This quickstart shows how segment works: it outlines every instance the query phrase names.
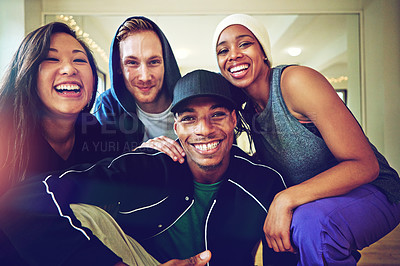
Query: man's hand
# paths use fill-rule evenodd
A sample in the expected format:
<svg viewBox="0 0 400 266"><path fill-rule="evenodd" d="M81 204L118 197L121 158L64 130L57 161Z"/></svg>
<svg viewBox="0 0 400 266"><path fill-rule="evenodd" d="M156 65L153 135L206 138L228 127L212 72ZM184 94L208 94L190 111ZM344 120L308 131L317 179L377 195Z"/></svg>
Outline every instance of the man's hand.
<svg viewBox="0 0 400 266"><path fill-rule="evenodd" d="M210 261L211 257L211 252L207 250L205 251L185 260L174 259L160 265L161 266L203 266L207 264ZM128 265L122 262L118 262L118 263L113 266L128 266Z"/></svg>
<svg viewBox="0 0 400 266"><path fill-rule="evenodd" d="M295 253L295 251L291 244L290 235L290 228L292 217L293 212L292 208L288 206L287 202L281 192L276 195L269 209L264 225L264 231L268 245L271 248L276 252L290 252Z"/></svg>
<svg viewBox="0 0 400 266"><path fill-rule="evenodd" d="M207 250L203 252L198 254L197 255L187 259L183 260L174 259L169 261L165 263L160 265L161 266L203 266L207 264L210 261L211 257L211 252Z"/></svg>
<svg viewBox="0 0 400 266"><path fill-rule="evenodd" d="M174 161L178 161L182 164L184 161L185 153L181 146L175 141L169 138L164 136L160 136L149 140L143 143L138 147L133 150L135 150L141 148L152 148L160 151L165 153L171 157Z"/></svg>
<svg viewBox="0 0 400 266"><path fill-rule="evenodd" d="M128 265L123 262L119 262L113 265L116 266L130 266Z"/></svg>

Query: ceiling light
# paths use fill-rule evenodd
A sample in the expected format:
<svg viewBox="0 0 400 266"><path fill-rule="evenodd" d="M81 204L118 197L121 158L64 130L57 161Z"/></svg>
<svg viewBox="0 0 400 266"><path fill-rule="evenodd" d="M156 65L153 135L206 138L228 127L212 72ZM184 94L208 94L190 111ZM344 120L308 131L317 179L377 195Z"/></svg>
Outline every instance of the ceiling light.
<svg viewBox="0 0 400 266"><path fill-rule="evenodd" d="M74 16L57 15L57 20L61 21L67 24L71 29L75 31L76 35L79 37L83 37L84 42L88 45L91 50L98 52L100 56L104 61L108 63L108 57L105 51L90 38L88 33L84 32L77 24L73 17Z"/></svg>
<svg viewBox="0 0 400 266"><path fill-rule="evenodd" d="M288 48L287 53L288 51L288 54L295 57L296 56L300 55L302 51L302 49L297 47L290 47L292 48Z"/></svg>

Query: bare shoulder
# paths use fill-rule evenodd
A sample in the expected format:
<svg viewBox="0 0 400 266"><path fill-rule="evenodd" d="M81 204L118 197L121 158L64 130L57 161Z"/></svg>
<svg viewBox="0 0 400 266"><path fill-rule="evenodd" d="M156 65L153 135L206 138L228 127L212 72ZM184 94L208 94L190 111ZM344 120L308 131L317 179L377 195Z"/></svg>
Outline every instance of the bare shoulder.
<svg viewBox="0 0 400 266"><path fill-rule="evenodd" d="M327 82L327 81L323 75L317 71L309 67L303 66L289 66L283 71L281 79L282 86L291 88L294 87L304 87L313 83L318 82Z"/></svg>
<svg viewBox="0 0 400 266"><path fill-rule="evenodd" d="M281 87L282 95L288 108L293 115L299 119L304 119L308 116L307 113L316 111L320 107L322 107L326 104L336 102L337 95L334 89L325 77L317 71L311 68L304 66L291 66L286 68L282 74L281 81Z"/></svg>

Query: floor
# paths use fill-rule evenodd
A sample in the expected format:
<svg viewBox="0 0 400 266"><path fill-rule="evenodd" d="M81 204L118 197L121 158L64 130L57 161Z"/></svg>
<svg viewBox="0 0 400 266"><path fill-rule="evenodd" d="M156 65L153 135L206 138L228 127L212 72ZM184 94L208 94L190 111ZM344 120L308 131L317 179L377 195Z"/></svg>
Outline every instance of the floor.
<svg viewBox="0 0 400 266"><path fill-rule="evenodd" d="M393 231L377 242L366 248L361 251L362 257L357 265L360 266L397 265L400 265L400 224Z"/></svg>
<svg viewBox="0 0 400 266"><path fill-rule="evenodd" d="M361 251L362 256L357 266L395 266L393 265L400 266L400 224L393 231L377 242L366 248ZM255 264L257 266L262 266L262 253L259 248L256 255Z"/></svg>

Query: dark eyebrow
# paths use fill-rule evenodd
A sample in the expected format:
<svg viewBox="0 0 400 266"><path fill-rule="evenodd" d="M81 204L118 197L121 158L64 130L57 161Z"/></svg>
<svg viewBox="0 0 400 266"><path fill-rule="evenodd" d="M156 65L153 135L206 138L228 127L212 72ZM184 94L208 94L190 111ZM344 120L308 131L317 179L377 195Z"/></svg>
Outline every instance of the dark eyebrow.
<svg viewBox="0 0 400 266"><path fill-rule="evenodd" d="M163 59L163 56L161 55L156 55L152 56L148 59L150 60L159 59Z"/></svg>
<svg viewBox="0 0 400 266"><path fill-rule="evenodd" d="M82 53L86 56L87 56L86 52L82 50L76 49L71 52L75 54L78 53ZM58 52L58 50L54 48L50 48L49 51Z"/></svg>
<svg viewBox="0 0 400 266"><path fill-rule="evenodd" d="M130 59L137 60L138 58L134 56L128 56L121 58L124 60Z"/></svg>
<svg viewBox="0 0 400 266"><path fill-rule="evenodd" d="M73 50L73 53L82 53L86 56L87 56L86 52L85 52L81 50L75 49L77 50Z"/></svg>
<svg viewBox="0 0 400 266"><path fill-rule="evenodd" d="M222 104L216 104L210 107L212 108L209 109L213 110L218 108L222 108L230 110L224 105Z"/></svg>
<svg viewBox="0 0 400 266"><path fill-rule="evenodd" d="M225 41L223 41L219 43L218 42L217 47L227 42Z"/></svg>
<svg viewBox="0 0 400 266"><path fill-rule="evenodd" d="M148 58L147 59L147 60L162 59L163 59L163 56L161 55L153 55ZM138 57L131 55L129 55L123 58L124 60L127 59L131 59L138 60Z"/></svg>
<svg viewBox="0 0 400 266"><path fill-rule="evenodd" d="M251 37L249 38L254 39L254 37L250 35L246 34L242 34L244 35L240 35L236 36L235 40L236 38L236 40L246 37ZM217 46L218 48L218 46L223 44L227 42L225 41L223 41L219 43L218 42Z"/></svg>
<svg viewBox="0 0 400 266"><path fill-rule="evenodd" d="M183 114L183 113L190 112L194 112L194 109L192 108L185 108L181 110L182 111L177 112L177 116L179 116Z"/></svg>
<svg viewBox="0 0 400 266"><path fill-rule="evenodd" d="M179 116L186 112L191 113L195 112L194 108L189 108L187 107L176 113L177 116ZM229 112L229 108L228 108L223 104L215 104L210 107L211 110L216 110L214 109L222 108L227 109Z"/></svg>

